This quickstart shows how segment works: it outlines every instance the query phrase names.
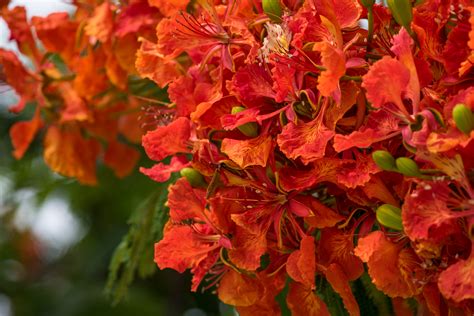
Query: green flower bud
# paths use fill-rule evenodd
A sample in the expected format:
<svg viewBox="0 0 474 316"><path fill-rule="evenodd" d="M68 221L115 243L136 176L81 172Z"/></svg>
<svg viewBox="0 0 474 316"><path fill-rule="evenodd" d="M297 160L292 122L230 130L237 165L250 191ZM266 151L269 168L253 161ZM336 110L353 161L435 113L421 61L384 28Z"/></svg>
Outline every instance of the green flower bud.
<svg viewBox="0 0 474 316"><path fill-rule="evenodd" d="M376 0L360 0L361 4L366 8L372 7L374 5L375 1Z"/></svg>
<svg viewBox="0 0 474 316"><path fill-rule="evenodd" d="M281 0L263 0L262 2L262 6L265 13L273 22L281 22L282 11L282 7L280 1Z"/></svg>
<svg viewBox="0 0 474 316"><path fill-rule="evenodd" d="M199 172L192 168L188 167L187 168L183 168L180 172L181 176L186 178L193 188L194 187L206 187L206 183L203 177Z"/></svg>
<svg viewBox="0 0 474 316"><path fill-rule="evenodd" d="M464 133L468 135L470 134L470 133L474 128L474 116L469 107L468 107L464 104L458 103L454 108L452 114L457 128Z"/></svg>
<svg viewBox="0 0 474 316"><path fill-rule="evenodd" d="M406 30L411 31L411 22L413 19L411 1L409 0L388 0L387 2L393 17L399 25L403 26Z"/></svg>
<svg viewBox="0 0 474 316"><path fill-rule="evenodd" d="M399 172L406 176L410 176L414 177L421 176L421 173L419 168L415 161L409 158L405 157L401 157L396 159L396 165Z"/></svg>
<svg viewBox="0 0 474 316"><path fill-rule="evenodd" d="M245 135L249 137L256 137L258 134L258 126L255 122L251 122L242 125L238 127L239 131L243 133ZM245 110L247 109L245 108L240 106L236 106L232 108L231 112L232 114L236 114Z"/></svg>
<svg viewBox="0 0 474 316"><path fill-rule="evenodd" d="M398 170L397 169L394 158L388 151L380 150L379 150L372 153L372 157L377 166L383 170L394 171Z"/></svg>
<svg viewBox="0 0 474 316"><path fill-rule="evenodd" d="M401 215L401 210L398 208L389 204L384 204L379 207L376 211L376 217L378 222L383 226L397 230L403 230Z"/></svg>

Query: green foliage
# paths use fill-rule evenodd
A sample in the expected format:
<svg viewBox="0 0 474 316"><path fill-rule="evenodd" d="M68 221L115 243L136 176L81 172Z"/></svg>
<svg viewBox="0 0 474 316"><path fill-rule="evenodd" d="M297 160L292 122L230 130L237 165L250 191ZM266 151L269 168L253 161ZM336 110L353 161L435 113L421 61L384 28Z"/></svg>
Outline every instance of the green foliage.
<svg viewBox="0 0 474 316"><path fill-rule="evenodd" d="M160 185L157 190L134 212L129 220L130 229L116 249L109 265L109 274L107 284L105 289L106 293L112 300L115 305L122 300L127 293L128 288L135 278L136 273L142 278L150 277L156 269L153 259L153 245L163 237L163 229L165 224L168 219L168 209L164 206L167 196L167 185L175 180L173 176L168 182Z"/></svg>
<svg viewBox="0 0 474 316"><path fill-rule="evenodd" d="M349 315L344 306L342 299L339 294L335 292L329 283L325 278L318 276L316 281L317 291L318 296L320 296L326 304L331 315L334 316L347 316Z"/></svg>
<svg viewBox="0 0 474 316"><path fill-rule="evenodd" d="M361 310L361 315L393 315L393 313L390 299L385 294L378 290L375 286L371 281L370 277L366 272L355 282L356 294L356 298L359 303Z"/></svg>

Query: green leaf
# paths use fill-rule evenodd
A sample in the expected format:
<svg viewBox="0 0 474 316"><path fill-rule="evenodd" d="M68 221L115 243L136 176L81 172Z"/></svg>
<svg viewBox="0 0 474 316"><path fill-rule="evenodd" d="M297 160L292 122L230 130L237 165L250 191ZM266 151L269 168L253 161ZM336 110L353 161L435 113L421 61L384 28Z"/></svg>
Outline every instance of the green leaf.
<svg viewBox="0 0 474 316"><path fill-rule="evenodd" d="M153 194L134 212L129 220L130 228L115 251L109 266L109 273L105 291L106 295L112 300L113 304L119 303L125 296L130 285L134 280L137 274L143 279L153 274L156 269L153 260L153 255L154 243L160 240L163 236L163 228L168 219L168 214L169 210L164 206L168 193L167 188L168 184L175 181L177 176L173 176L168 182L159 185L157 191Z"/></svg>

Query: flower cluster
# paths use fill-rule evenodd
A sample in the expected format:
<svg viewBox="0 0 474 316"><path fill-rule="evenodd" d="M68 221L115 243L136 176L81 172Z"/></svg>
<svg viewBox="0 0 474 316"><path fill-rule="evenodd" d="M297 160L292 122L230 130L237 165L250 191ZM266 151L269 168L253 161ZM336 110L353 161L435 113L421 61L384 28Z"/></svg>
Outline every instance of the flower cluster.
<svg viewBox="0 0 474 316"><path fill-rule="evenodd" d="M26 67L13 51L0 49L0 69L6 82L19 96L20 102L9 110L15 113L25 112L33 113L31 120L16 122L10 130L15 157L20 160L38 133L44 130L44 160L51 169L65 176L76 178L83 184L96 184L96 160L101 157L106 165L113 169L117 177L123 177L132 171L139 157L139 152L129 144L141 142L142 130L137 120L143 105L148 103L135 94L146 83L138 77L134 65L136 51L139 47L138 37L155 38L154 27L161 17L158 10L149 6L146 1L134 1L126 6L118 7L106 1L75 1L75 13L71 17L66 12L50 14L46 17L33 17L29 22L24 7L7 8L8 1L0 3L0 13L11 31L11 39L17 43L19 50L32 66Z"/></svg>
<svg viewBox="0 0 474 316"><path fill-rule="evenodd" d="M216 286L220 300L236 307L241 315L278 315L281 307L274 298L284 290L288 307L294 315L328 315L328 307L317 293L317 283L326 282L340 295L348 314L359 315L360 311L350 283L362 276L366 265L372 283L392 299L393 308L398 312L406 310L405 299L412 298L418 302L420 311L435 315L474 312L474 192L472 188L474 161L474 9L469 1L419 1L414 5L408 0L388 0L388 8L368 0L328 0L200 1L182 1L152 1L164 16L157 26L157 43L143 39L135 65L141 75L168 89L170 104L154 108L156 129L143 136L142 143L149 157L159 163L141 171L155 181L166 182L172 173L180 171L182 177L170 186L167 204L171 213L162 238L155 246L155 261L161 269L170 268L180 272L190 269L193 275L191 290Z"/></svg>
<svg viewBox="0 0 474 316"><path fill-rule="evenodd" d="M155 247L155 260L159 267L193 274L191 290L216 288L220 300L235 307L241 315L279 315L282 296L293 315L329 315L331 307L320 294L320 287L329 287L339 295L349 315L361 315L353 282L368 275L375 287L391 298L391 304L397 315L407 311L407 300L418 302L418 313L430 315L458 315L474 313L474 7L469 0L387 0L388 8L371 0L230 0L135 0L123 1L77 0L73 17L60 12L28 21L23 7L7 9L8 1L0 1L0 9L21 52L32 61L32 69L25 67L14 53L0 48L0 76L19 94L20 102L11 109L15 113L31 107L32 120L18 122L10 129L15 158L21 158L37 134L44 129L44 159L53 170L87 184L96 183L95 166L99 157L121 177L132 170L139 156L130 143L141 141L147 155L158 164L140 171L157 182L168 182L174 172L182 175L169 189L167 204L170 211L163 238ZM145 97L153 94L156 85L167 90L170 103ZM138 117L142 105L151 103L145 114L148 131L143 137Z"/></svg>

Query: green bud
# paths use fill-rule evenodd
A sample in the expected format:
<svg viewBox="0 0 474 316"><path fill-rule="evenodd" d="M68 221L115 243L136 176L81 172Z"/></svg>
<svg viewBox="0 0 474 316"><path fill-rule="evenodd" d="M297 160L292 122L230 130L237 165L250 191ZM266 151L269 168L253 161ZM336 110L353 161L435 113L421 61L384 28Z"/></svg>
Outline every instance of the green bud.
<svg viewBox="0 0 474 316"><path fill-rule="evenodd" d="M387 2L393 17L399 25L403 26L406 30L411 31L411 21L413 20L411 0L388 0Z"/></svg>
<svg viewBox="0 0 474 316"><path fill-rule="evenodd" d="M256 137L258 134L258 126L256 123L252 122L251 123L247 123L240 126L238 128L240 132L249 137ZM245 108L240 106L236 106L232 108L231 112L232 114L236 114L245 110L247 109Z"/></svg>
<svg viewBox="0 0 474 316"><path fill-rule="evenodd" d="M265 13L273 22L281 22L282 11L282 7L280 1L281 0L263 0L262 2L262 6Z"/></svg>
<svg viewBox="0 0 474 316"><path fill-rule="evenodd" d="M376 211L376 217L378 222L384 226L390 228L397 230L403 230L401 215L401 210L398 208L389 204L384 204L379 207Z"/></svg>
<svg viewBox="0 0 474 316"><path fill-rule="evenodd" d="M180 172L181 176L186 178L193 188L194 187L205 187L206 185L205 181L203 177L199 172L192 168L188 167L187 168L183 168Z"/></svg>
<svg viewBox="0 0 474 316"><path fill-rule="evenodd" d="M469 107L468 108L465 104L459 103L454 108L452 114L457 128L464 133L468 135L470 134L470 133L474 128L474 116Z"/></svg>
<svg viewBox="0 0 474 316"><path fill-rule="evenodd" d="M394 171L398 170L397 169L394 158L388 151L380 150L379 150L372 153L372 157L377 166L383 170Z"/></svg>
<svg viewBox="0 0 474 316"><path fill-rule="evenodd" d="M369 8L373 6L375 2L375 0L360 0L361 4L366 8Z"/></svg>
<svg viewBox="0 0 474 316"><path fill-rule="evenodd" d="M396 165L399 172L406 176L410 176L414 177L421 176L421 173L419 168L415 161L409 158L405 157L401 157L396 159Z"/></svg>

